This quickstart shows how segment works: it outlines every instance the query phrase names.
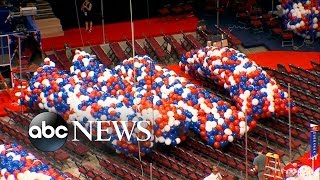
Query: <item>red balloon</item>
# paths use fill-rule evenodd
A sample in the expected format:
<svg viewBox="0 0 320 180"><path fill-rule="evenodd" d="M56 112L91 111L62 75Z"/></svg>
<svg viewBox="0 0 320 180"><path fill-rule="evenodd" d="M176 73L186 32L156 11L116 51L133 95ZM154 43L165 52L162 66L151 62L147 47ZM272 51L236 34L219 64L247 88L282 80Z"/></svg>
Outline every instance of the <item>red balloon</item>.
<svg viewBox="0 0 320 180"><path fill-rule="evenodd" d="M216 127L216 128L218 131L222 131L222 129L223 129L221 125L218 124Z"/></svg>
<svg viewBox="0 0 320 180"><path fill-rule="evenodd" d="M215 148L219 148L220 147L220 143L219 142L215 142L214 145Z"/></svg>
<svg viewBox="0 0 320 180"><path fill-rule="evenodd" d="M224 134L222 138L225 142L226 141L228 140L228 135Z"/></svg>
<svg viewBox="0 0 320 180"><path fill-rule="evenodd" d="M222 140L222 136L220 135L216 135L215 138L215 140L219 142L220 141Z"/></svg>
<svg viewBox="0 0 320 180"><path fill-rule="evenodd" d="M255 128L257 125L256 121L252 120L254 121L251 121L249 127L251 128Z"/></svg>
<svg viewBox="0 0 320 180"><path fill-rule="evenodd" d="M201 137L205 137L206 135L206 131L200 131L200 135Z"/></svg>

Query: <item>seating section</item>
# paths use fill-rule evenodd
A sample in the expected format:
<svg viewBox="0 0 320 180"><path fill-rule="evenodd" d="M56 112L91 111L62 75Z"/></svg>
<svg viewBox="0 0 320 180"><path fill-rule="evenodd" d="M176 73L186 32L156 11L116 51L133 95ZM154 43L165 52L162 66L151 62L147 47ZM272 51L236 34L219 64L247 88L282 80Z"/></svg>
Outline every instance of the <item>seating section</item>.
<svg viewBox="0 0 320 180"><path fill-rule="evenodd" d="M184 47L184 48L188 50L193 49L198 49L204 46L191 34L184 34L183 32L183 39L182 44Z"/></svg>
<svg viewBox="0 0 320 180"><path fill-rule="evenodd" d="M175 175L154 163L151 164L144 160L140 161L140 160L134 157L122 156L121 157L121 158L125 163L130 165L134 167L138 167L142 166L143 171L148 174L148 175L158 179L169 180L177 180L182 178ZM150 172L150 166L152 166L152 175Z"/></svg>
<svg viewBox="0 0 320 180"><path fill-rule="evenodd" d="M115 178L103 171L97 168L93 168L92 166L88 165L80 164L76 163L77 167L78 167L78 171L87 179L102 180L114 180L117 178Z"/></svg>
<svg viewBox="0 0 320 180"><path fill-rule="evenodd" d="M316 73L319 74L320 74L320 64L315 61L311 61L311 65L313 66L314 71L318 72Z"/></svg>
<svg viewBox="0 0 320 180"><path fill-rule="evenodd" d="M239 40L241 39L239 39L230 32L231 31L226 28L221 28L216 26L217 29L219 33L221 33L225 35L226 35L226 37L230 43L231 45L231 46L235 47L240 45L243 43Z"/></svg>
<svg viewBox="0 0 320 180"><path fill-rule="evenodd" d="M135 55L146 55L147 53L145 51L137 41L135 39L134 44ZM133 46L131 41L127 40L126 39L127 49L126 47L125 51L130 58L132 56Z"/></svg>
<svg viewBox="0 0 320 180"><path fill-rule="evenodd" d="M199 170L196 170L195 167L193 167L181 161L177 161L176 159L172 157L167 154L164 154L159 151L154 150L150 155L150 157L152 160L152 162L158 162L162 164L164 166L171 169L176 172L178 172L186 177L189 177L189 179L194 179L194 180L203 178L204 177L204 173Z"/></svg>
<svg viewBox="0 0 320 180"><path fill-rule="evenodd" d="M178 59L184 54L187 52L179 42L171 35L163 35L163 37L164 41L165 41L163 45L164 49L168 49L168 45L172 46L171 47L171 51L169 52L171 56L172 57L176 59Z"/></svg>
<svg viewBox="0 0 320 180"><path fill-rule="evenodd" d="M144 48L145 48L147 53L153 58L156 60L165 64L167 64L166 61L168 57L168 55L164 50L159 44L155 38L153 37L145 37L145 41L146 43Z"/></svg>
<svg viewBox="0 0 320 180"><path fill-rule="evenodd" d="M72 62L68 59L66 51L64 49L62 50L54 50L56 56L58 61L62 64L65 70L70 71L70 67L72 66Z"/></svg>
<svg viewBox="0 0 320 180"><path fill-rule="evenodd" d="M147 178L128 168L114 160L110 159L104 159L98 156L96 156L98 160L100 165L105 168L106 171L110 171L111 172L117 176L122 179L135 180L147 180Z"/></svg>
<svg viewBox="0 0 320 180"><path fill-rule="evenodd" d="M215 149L205 144L197 137L190 137L181 145L167 149L161 148L155 148L151 154L141 159L130 156L117 156L117 160L108 155L95 154L102 168L81 163L96 150L102 152L105 148L104 144L96 142L84 144L68 140L63 148L55 152L41 153L33 147L28 137L27 130L31 120L38 113L32 112L23 114L12 111L6 108L10 121L0 119L0 141L4 143L17 142L29 148L37 158L46 163L59 168L67 165L70 159L74 160L77 164L79 171L85 179L105 180L110 179L149 179L150 177L167 180L180 179L202 179L211 172L212 165L217 163L222 172L223 179L233 179L234 175L243 178L246 170L245 145L243 138L229 145L224 149ZM273 152L279 154L281 161L287 158L287 150L290 143L294 153L299 154L302 146L309 142L309 131L310 123L317 123L320 116L318 108L320 101L320 64L312 60L312 70L305 70L290 64L290 70L280 64L277 69L263 68L276 79L283 88L288 89L290 84L290 95L294 100L301 110L296 114L292 115L290 127L292 137L289 140L289 122L287 117L273 117L259 122L256 129L248 133L248 147L247 155L250 167L254 158L254 147L263 146L266 152ZM177 59L188 50L203 47L211 32L204 30L199 30L196 38L191 34L183 34L183 38L180 42L171 35L163 35L164 44L160 45L154 37L145 37L144 48L136 41L134 42L135 54L140 55L148 54L153 58L161 63L168 64L170 59ZM99 46L91 46L92 53L96 55L107 68L115 65L128 57L132 56L132 42L127 40L125 50L117 43L109 44L111 50L107 53ZM71 62L63 49L47 56L56 63L57 69L70 70ZM213 82L200 77L196 77L207 89L226 101L232 101L222 87L212 86ZM218 28L218 32L223 33L230 43L234 46L240 45L241 41L231 34L229 30ZM248 171L250 176L255 176L252 172ZM76 179L70 172L69 177ZM143 169L143 177L141 174Z"/></svg>
<svg viewBox="0 0 320 180"><path fill-rule="evenodd" d="M127 59L127 56L124 52L119 44L120 43L110 43L109 45L110 49L108 53L107 54L113 61L114 62L117 64L118 64L124 60Z"/></svg>
<svg viewBox="0 0 320 180"><path fill-rule="evenodd" d="M57 68L62 70L66 70L64 66L58 59L55 54L49 54L51 55L46 55L50 60L54 62Z"/></svg>
<svg viewBox="0 0 320 180"><path fill-rule="evenodd" d="M107 55L101 47L102 46L97 45L96 46L92 46L90 47L94 55L95 54L97 57L101 62L103 64L108 67L111 67L112 65L112 61Z"/></svg>
<svg viewBox="0 0 320 180"><path fill-rule="evenodd" d="M291 64L290 65L291 73L293 73L297 76L305 79L306 80L316 82L318 84L320 84L320 75L317 74L303 69L298 67Z"/></svg>

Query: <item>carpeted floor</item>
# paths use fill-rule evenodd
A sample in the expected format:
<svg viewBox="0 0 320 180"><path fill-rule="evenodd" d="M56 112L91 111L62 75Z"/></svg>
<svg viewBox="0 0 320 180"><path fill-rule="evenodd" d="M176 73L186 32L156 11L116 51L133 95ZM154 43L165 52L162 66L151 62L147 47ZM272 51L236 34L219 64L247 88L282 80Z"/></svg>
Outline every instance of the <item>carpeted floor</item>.
<svg viewBox="0 0 320 180"><path fill-rule="evenodd" d="M7 93L6 91L0 91L0 117L6 116L7 114L5 110L4 111L4 107L10 108L11 110L16 111L20 111L20 106L16 103L12 103L12 101L10 97Z"/></svg>
<svg viewBox="0 0 320 180"><path fill-rule="evenodd" d="M265 52L264 52L249 54L247 56L261 66L273 68L277 68L277 64L281 64L286 66L288 70L289 68L288 64L292 64L299 67L306 69L311 69L312 67L310 61L310 60L314 60L316 62L320 62L320 52L300 52L280 51L267 51Z"/></svg>
<svg viewBox="0 0 320 180"><path fill-rule="evenodd" d="M196 25L198 21L198 18L194 16L190 17L184 16L186 17L179 17L179 19L173 18L169 19L161 18L154 18L134 21L134 29L135 39L139 39L145 36L159 36L163 33L168 34L178 34L182 32L191 32L195 30ZM44 51L51 51L53 48L58 49L62 49L65 43L67 43L72 47L81 47L91 45L103 44L103 30L102 26L94 26L91 33L86 32L82 27L81 32L83 39L83 45L82 42L81 37L79 29L74 29L68 30L64 32L64 36L51 38L46 38L42 39L42 47ZM116 42L125 40L125 38L131 39L131 22L119 22L121 23L108 24L104 26L106 42Z"/></svg>

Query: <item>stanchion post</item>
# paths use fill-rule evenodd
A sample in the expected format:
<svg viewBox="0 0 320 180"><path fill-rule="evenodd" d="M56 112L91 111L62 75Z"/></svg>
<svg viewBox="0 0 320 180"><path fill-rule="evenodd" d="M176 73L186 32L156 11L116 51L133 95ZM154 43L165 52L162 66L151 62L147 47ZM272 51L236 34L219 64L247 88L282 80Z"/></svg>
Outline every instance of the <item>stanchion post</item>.
<svg viewBox="0 0 320 180"><path fill-rule="evenodd" d="M133 15L132 8L132 1L130 0L130 10L131 22L131 26L132 40L132 45L133 57L135 56L135 52L134 37L134 28L133 17L132 13Z"/></svg>
<svg viewBox="0 0 320 180"><path fill-rule="evenodd" d="M289 126L289 160L291 163L292 159L292 143L291 128L291 109L290 105L291 107L290 98L291 98L290 95L291 97L290 92L290 83L288 83L288 100L289 98L288 105L289 106L288 110Z"/></svg>
<svg viewBox="0 0 320 180"><path fill-rule="evenodd" d="M247 123L247 114L245 114L245 118L246 116L245 121L245 154L246 168L245 166L246 170L246 180L248 180L248 137L247 130L248 132Z"/></svg>
<svg viewBox="0 0 320 180"><path fill-rule="evenodd" d="M102 21L102 27L103 39L103 43L106 44L105 39L105 31L104 27L105 29L104 24L104 13L103 0L101 0L101 7Z"/></svg>
<svg viewBox="0 0 320 180"><path fill-rule="evenodd" d="M21 38L22 37L18 36L18 47L19 45L18 50L19 61L20 65L19 64L20 74L19 80L20 88L20 96L19 100L21 101L22 93L22 80L21 82L22 74L22 65L21 50ZM22 115L23 111L23 110L21 102L20 103L20 109Z"/></svg>
<svg viewBox="0 0 320 180"><path fill-rule="evenodd" d="M220 7L219 2L221 0L217 0L217 4L216 2L217 6L217 20L216 18L217 23L217 27L218 29L220 25L218 24L220 24L219 19L219 15L220 11L219 10L219 5Z"/></svg>
<svg viewBox="0 0 320 180"><path fill-rule="evenodd" d="M151 162L150 164L150 180L152 180L153 179L152 174L152 168L153 170L152 166L153 166Z"/></svg>
<svg viewBox="0 0 320 180"><path fill-rule="evenodd" d="M80 22L78 9L77 4L77 0L73 1L75 2L76 13L77 17L78 26L81 40L82 44L83 48L84 46L83 36L82 35Z"/></svg>

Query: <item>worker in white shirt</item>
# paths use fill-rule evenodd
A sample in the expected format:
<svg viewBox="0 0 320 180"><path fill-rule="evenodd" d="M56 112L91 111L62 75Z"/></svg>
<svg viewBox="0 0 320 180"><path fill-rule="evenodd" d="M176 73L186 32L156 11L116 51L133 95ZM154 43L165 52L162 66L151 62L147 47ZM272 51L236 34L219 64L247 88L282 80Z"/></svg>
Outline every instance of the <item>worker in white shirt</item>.
<svg viewBox="0 0 320 180"><path fill-rule="evenodd" d="M217 166L213 166L212 169L212 173L208 176L205 178L203 179L206 180L222 180L222 177Z"/></svg>

